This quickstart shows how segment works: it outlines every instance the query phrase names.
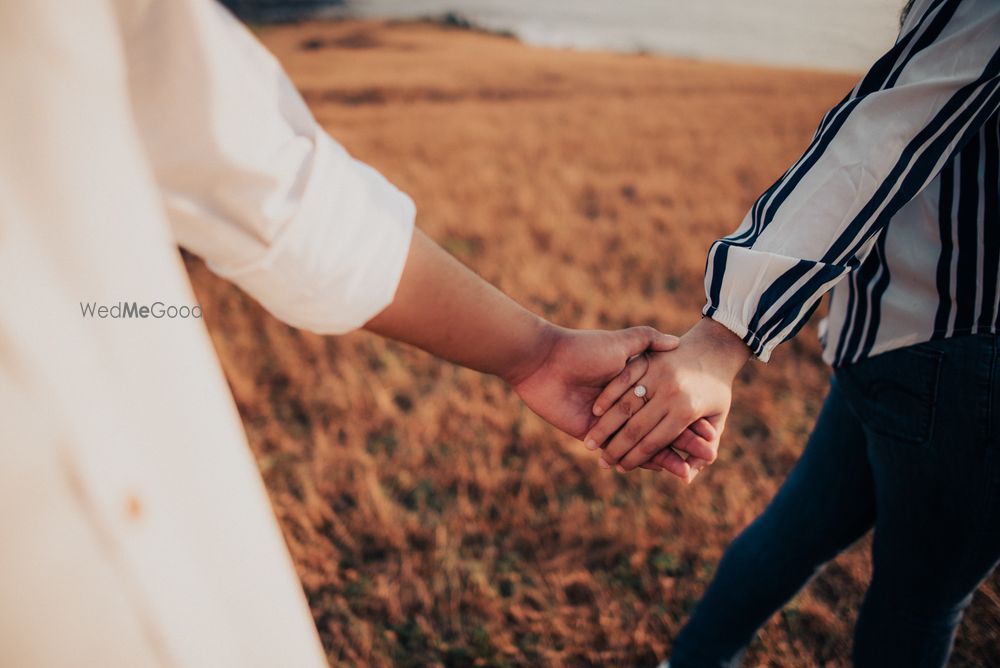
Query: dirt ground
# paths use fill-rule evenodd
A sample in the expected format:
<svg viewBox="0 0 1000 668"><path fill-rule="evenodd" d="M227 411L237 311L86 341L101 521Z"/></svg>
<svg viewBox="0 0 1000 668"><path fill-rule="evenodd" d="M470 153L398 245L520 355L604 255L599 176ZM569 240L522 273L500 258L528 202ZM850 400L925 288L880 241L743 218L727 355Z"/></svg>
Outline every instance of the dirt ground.
<svg viewBox="0 0 1000 668"><path fill-rule="evenodd" d="M332 666L651 666L664 655L732 538L763 508L799 455L825 394L827 371L821 362L813 325L777 352L771 365L751 364L741 374L720 461L688 489L664 474L643 471L624 476L599 470L593 454L533 416L504 384L364 333L326 338L291 329L266 314L258 305L188 257L198 294ZM703 300L701 277L709 241L735 228L754 199L805 147L822 113L851 87L852 76L700 63L641 55L594 54L531 48L506 38L424 24L319 22L263 29L259 35L285 65L321 123L354 154L382 171L418 202L419 225L461 260L527 306L565 326L613 328L646 323L679 334L696 320ZM841 666L848 662L851 629L870 569L867 539L836 560L762 630L747 659L750 666ZM1000 579L993 577L977 595L959 634L953 666L1000 666Z"/></svg>

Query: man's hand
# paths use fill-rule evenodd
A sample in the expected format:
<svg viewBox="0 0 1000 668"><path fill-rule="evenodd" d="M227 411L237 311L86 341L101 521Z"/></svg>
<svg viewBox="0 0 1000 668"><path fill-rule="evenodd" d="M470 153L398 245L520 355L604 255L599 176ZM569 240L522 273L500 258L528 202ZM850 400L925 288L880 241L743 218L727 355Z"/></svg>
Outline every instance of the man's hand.
<svg viewBox="0 0 1000 668"><path fill-rule="evenodd" d="M605 385L624 369L630 358L647 350L666 351L678 347L678 337L664 335L649 327L638 327L618 332L583 332L559 328L534 315L463 266L420 231L415 230L404 271L392 303L365 325L369 331L420 347L430 353L478 371L499 375L512 385L529 407L556 427L579 438L597 421L590 409ZM710 425L703 423L702 428L710 433ZM651 463L646 468L660 468Z"/></svg>
<svg viewBox="0 0 1000 668"><path fill-rule="evenodd" d="M584 438L589 448L605 443L602 464L605 468L616 467L623 472L648 463L653 463L689 481L703 467L714 461L730 406L732 384L737 373L749 357L748 348L737 336L721 325L706 318L685 334L678 349L668 354L650 353L645 361L638 357L604 390L594 404L593 413L601 417ZM703 419L714 427L714 436L710 440L691 438L685 428ZM632 390L637 382L648 390L644 399L635 396ZM689 456L686 461L675 450L686 452Z"/></svg>
<svg viewBox="0 0 1000 668"><path fill-rule="evenodd" d="M552 425L577 438L581 438L597 420L592 411L592 406L607 384L623 371L630 358L649 350L667 352L675 349L679 344L679 337L663 334L650 327L636 327L615 332L607 331L578 331L549 326L541 336L536 352L526 359L525 368L513 371L506 379L529 408Z"/></svg>

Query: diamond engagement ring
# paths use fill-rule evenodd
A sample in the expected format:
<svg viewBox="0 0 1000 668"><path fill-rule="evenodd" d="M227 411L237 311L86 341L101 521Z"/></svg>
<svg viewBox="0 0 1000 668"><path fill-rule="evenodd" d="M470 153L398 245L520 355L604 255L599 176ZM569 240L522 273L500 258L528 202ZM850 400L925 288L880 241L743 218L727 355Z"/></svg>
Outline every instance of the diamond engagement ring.
<svg viewBox="0 0 1000 668"><path fill-rule="evenodd" d="M637 397L643 399L644 403L646 401L647 389L644 385L638 384L633 388L633 394Z"/></svg>

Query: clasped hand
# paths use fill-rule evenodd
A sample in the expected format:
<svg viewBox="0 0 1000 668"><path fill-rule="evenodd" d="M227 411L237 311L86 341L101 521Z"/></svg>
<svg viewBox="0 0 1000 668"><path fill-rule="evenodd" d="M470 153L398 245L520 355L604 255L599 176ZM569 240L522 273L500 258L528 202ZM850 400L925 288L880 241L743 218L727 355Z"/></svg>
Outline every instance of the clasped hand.
<svg viewBox="0 0 1000 668"><path fill-rule="evenodd" d="M600 466L624 472L651 463L690 482L706 466L714 462L731 403L731 390L736 374L749 357L748 349L737 336L712 320L704 319L682 337L678 349L670 353L650 351L631 360L624 370L607 386L595 402L594 414L600 418L583 439L589 449L603 448Z"/></svg>
<svg viewBox="0 0 1000 668"><path fill-rule="evenodd" d="M704 319L681 338L662 334L649 327L638 327L616 332L593 332L552 329L547 333L541 359L524 375L507 379L530 408L555 426L584 441L589 450L603 449L600 465L624 472L638 467L666 471L690 482L701 469L716 460L719 441L729 410L733 378L750 354L740 339L713 321ZM646 387L646 395L640 398L633 390L638 383Z"/></svg>

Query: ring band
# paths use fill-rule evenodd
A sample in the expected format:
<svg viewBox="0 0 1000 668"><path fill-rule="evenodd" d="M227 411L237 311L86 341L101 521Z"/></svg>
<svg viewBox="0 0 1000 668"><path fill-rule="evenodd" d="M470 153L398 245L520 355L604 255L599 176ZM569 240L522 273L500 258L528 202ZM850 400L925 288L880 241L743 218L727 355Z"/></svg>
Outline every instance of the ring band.
<svg viewBox="0 0 1000 668"><path fill-rule="evenodd" d="M633 389L633 394L644 401L647 401L646 396L648 392L646 387L641 384L637 384Z"/></svg>

